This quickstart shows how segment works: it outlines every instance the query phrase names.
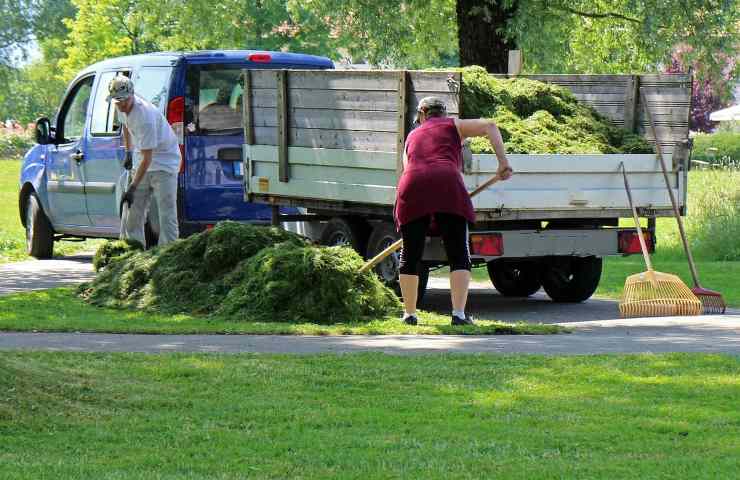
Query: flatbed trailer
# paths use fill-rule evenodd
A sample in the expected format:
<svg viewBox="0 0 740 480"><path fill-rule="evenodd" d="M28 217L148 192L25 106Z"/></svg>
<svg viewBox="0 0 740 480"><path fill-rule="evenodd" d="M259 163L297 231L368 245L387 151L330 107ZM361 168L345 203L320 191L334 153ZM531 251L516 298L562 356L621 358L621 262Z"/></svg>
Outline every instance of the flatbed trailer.
<svg viewBox="0 0 740 480"><path fill-rule="evenodd" d="M460 72L372 71L249 71L244 71L243 111L245 135L244 158L245 200L279 206L300 206L305 214L273 220L302 220L305 234L324 244L349 244L368 259L399 238L391 220L397 182L402 169L402 151L419 98L430 95L445 97L450 115L457 117L463 110ZM473 264L487 267L494 286L505 296L529 296L542 286L555 301L582 301L590 297L599 283L602 256L640 253L634 229L619 227L619 218L631 217L620 167L623 163L628 173L639 215L647 219L646 231L651 248L655 248L655 218L672 215L670 199L656 154L561 154L531 155L509 154L516 175L473 198L477 222L469 229ZM670 167L669 179L681 209L685 213L689 156L688 123L690 104L690 76L682 75L543 75L527 77L562 85L618 125L643 134L652 142L644 108L649 107L657 121L659 142ZM498 165L495 155L474 155L464 149L464 181L470 191L494 174ZM445 264L446 258L438 237L428 239L419 289L425 288L428 269ZM377 272L391 285L397 277L397 257L392 257L377 267ZM640 102L643 93L649 105Z"/></svg>

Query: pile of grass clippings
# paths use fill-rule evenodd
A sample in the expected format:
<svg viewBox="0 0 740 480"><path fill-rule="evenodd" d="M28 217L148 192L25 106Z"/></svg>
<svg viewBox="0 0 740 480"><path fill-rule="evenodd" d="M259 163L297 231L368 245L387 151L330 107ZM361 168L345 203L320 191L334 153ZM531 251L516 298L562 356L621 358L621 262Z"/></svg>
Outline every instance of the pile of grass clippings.
<svg viewBox="0 0 740 480"><path fill-rule="evenodd" d="M653 153L653 147L640 136L616 126L589 106L578 102L574 95L567 89L553 84L522 78L503 79L490 76L484 68L475 66L462 68L464 118L489 118L495 121L502 135L508 153L544 154L549 153L567 154L618 153ZM486 138L474 138L471 143L473 153L493 153L493 148Z"/></svg>
<svg viewBox="0 0 740 480"><path fill-rule="evenodd" d="M396 296L371 273L359 274L363 259L349 247L315 247L298 235L273 227L254 226L229 221L219 223L212 229L152 250L142 251L139 245L118 241L105 243L96 255L98 274L94 280L80 287L80 295L91 304L116 308L128 308L170 313L209 314L226 315L235 320L330 323L360 320L364 317L379 317L398 311L400 304Z"/></svg>
<svg viewBox="0 0 740 480"><path fill-rule="evenodd" d="M100 246L93 257L93 266L95 271L97 272L109 265L113 259L124 255L133 251L140 251L144 249L143 245L140 242L130 239L122 240L107 241Z"/></svg>

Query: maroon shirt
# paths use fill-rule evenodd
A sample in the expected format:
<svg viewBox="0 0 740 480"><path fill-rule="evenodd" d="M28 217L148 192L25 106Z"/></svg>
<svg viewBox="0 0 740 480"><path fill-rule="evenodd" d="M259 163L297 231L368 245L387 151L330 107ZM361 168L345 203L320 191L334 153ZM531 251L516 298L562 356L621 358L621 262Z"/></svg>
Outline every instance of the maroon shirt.
<svg viewBox="0 0 740 480"><path fill-rule="evenodd" d="M474 222L475 216L472 203L461 176L462 166L461 140L453 119L445 117L431 117L410 133L406 141L405 149L408 161L399 181L397 192L395 214L397 227L424 216L436 213L447 213L456 214L466 218L470 222Z"/></svg>

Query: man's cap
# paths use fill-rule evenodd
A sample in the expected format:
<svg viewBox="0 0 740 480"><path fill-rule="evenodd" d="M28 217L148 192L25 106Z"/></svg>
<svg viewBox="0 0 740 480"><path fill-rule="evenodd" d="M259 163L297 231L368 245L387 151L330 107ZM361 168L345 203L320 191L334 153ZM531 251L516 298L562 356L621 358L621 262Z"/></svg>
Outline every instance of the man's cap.
<svg viewBox="0 0 740 480"><path fill-rule="evenodd" d="M418 104L417 108L417 112L414 120L415 124L419 122L419 113L423 111L428 113L431 112L440 112L445 113L447 108L444 100L438 97L430 96L421 99Z"/></svg>
<svg viewBox="0 0 740 480"><path fill-rule="evenodd" d="M108 89L109 94L106 100L122 101L127 99L134 94L134 85L131 79L123 75L119 74L109 82Z"/></svg>

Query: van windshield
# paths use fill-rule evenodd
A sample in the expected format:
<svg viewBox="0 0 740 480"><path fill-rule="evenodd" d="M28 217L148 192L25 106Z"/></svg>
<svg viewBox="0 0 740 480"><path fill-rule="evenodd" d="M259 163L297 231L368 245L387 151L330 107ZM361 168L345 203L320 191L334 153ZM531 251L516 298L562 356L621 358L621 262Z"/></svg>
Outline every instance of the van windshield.
<svg viewBox="0 0 740 480"><path fill-rule="evenodd" d="M220 70L203 70L199 71L198 90L198 102L196 109L197 127L203 133L230 133L241 129L242 101L241 69L222 69Z"/></svg>

